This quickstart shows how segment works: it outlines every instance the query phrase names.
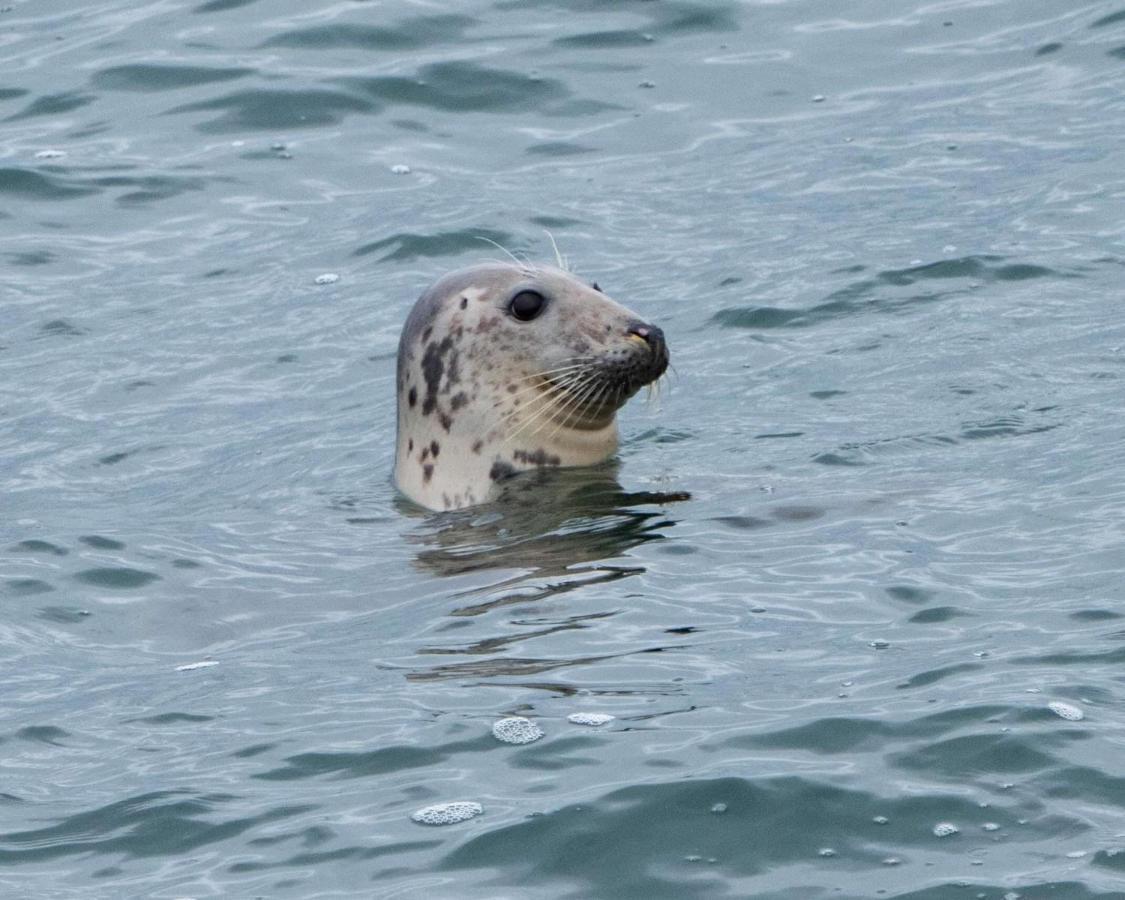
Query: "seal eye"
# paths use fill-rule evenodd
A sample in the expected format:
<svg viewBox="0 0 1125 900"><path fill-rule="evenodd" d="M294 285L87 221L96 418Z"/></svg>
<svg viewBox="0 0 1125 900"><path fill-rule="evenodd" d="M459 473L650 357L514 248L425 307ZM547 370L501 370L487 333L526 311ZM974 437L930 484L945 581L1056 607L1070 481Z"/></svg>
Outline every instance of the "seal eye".
<svg viewBox="0 0 1125 900"><path fill-rule="evenodd" d="M538 292L530 290L524 290L516 294L509 303L508 310L517 320L528 322L538 317L546 307L546 298Z"/></svg>

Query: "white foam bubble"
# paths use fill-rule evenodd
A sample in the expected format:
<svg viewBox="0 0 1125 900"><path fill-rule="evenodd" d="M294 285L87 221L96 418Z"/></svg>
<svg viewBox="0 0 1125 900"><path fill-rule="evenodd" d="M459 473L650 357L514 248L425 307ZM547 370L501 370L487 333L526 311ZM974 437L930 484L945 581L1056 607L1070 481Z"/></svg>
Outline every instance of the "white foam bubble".
<svg viewBox="0 0 1125 900"><path fill-rule="evenodd" d="M938 837L948 837L959 833L959 828L954 824L950 822L938 822L933 828L933 834Z"/></svg>
<svg viewBox="0 0 1125 900"><path fill-rule="evenodd" d="M982 829L986 831L997 831L1000 827L998 823L992 822L986 822L981 825Z"/></svg>
<svg viewBox="0 0 1125 900"><path fill-rule="evenodd" d="M614 720L616 717L610 714L602 713L579 712L567 715L567 720L574 724L589 726L600 726Z"/></svg>
<svg viewBox="0 0 1125 900"><path fill-rule="evenodd" d="M391 167L391 173L401 175L409 174L411 171L410 167L404 164L396 164Z"/></svg>
<svg viewBox="0 0 1125 900"><path fill-rule="evenodd" d="M339 274L331 273L326 273L318 276L314 279L314 283L318 285L326 285L336 283L340 278Z"/></svg>
<svg viewBox="0 0 1125 900"><path fill-rule="evenodd" d="M35 158L40 159L55 159L64 158L67 154L65 151L53 149L48 149L35 152Z"/></svg>
<svg viewBox="0 0 1125 900"><path fill-rule="evenodd" d="M886 816L878 815L871 820L876 824L884 825L888 824L889 820Z"/></svg>
<svg viewBox="0 0 1125 900"><path fill-rule="evenodd" d="M419 810L412 814L411 819L419 824L432 825L442 825L455 824L472 818L484 812L481 804L473 801L453 801L429 806Z"/></svg>
<svg viewBox="0 0 1125 900"><path fill-rule="evenodd" d="M1048 709L1060 717L1070 721L1078 721L1084 719L1084 712L1080 709L1072 705L1058 701L1053 701L1048 704Z"/></svg>
<svg viewBox="0 0 1125 900"><path fill-rule="evenodd" d="M182 665L176 667L176 671L190 671L219 665L219 662L215 660L206 660Z"/></svg>
<svg viewBox="0 0 1125 900"><path fill-rule="evenodd" d="M525 744L530 743L543 737L544 733L538 725L525 717L516 716L500 719L492 725L492 732L494 737L503 742L514 744Z"/></svg>

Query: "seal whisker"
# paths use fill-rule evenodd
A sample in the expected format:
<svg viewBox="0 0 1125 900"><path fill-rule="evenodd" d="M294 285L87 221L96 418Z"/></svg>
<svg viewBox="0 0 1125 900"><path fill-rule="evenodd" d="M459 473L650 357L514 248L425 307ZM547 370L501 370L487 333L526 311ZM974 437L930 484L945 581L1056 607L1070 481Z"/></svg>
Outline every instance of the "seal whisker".
<svg viewBox="0 0 1125 900"><path fill-rule="evenodd" d="M549 239L555 255L557 265L559 269L569 272L569 266L568 261L561 252L551 231L545 228L544 230Z"/></svg>
<svg viewBox="0 0 1125 900"><path fill-rule="evenodd" d="M548 376L553 373L579 367L589 366L590 363L594 361L592 357L588 356L576 356L563 361L559 366L551 369L542 370L526 377Z"/></svg>
<svg viewBox="0 0 1125 900"><path fill-rule="evenodd" d="M490 238L477 234L476 238L494 246L509 257L525 275L533 275L535 270L534 266L529 260L521 258L496 241Z"/></svg>
<svg viewBox="0 0 1125 900"><path fill-rule="evenodd" d="M539 423L535 429L525 436L528 441L533 438L548 425L553 422L566 421L572 409L578 401L578 395L574 394L558 405L555 410L552 410L552 414L540 419ZM589 389L584 383L583 390Z"/></svg>
<svg viewBox="0 0 1125 900"><path fill-rule="evenodd" d="M537 414L535 418L541 420L535 429L526 437L531 438L540 431L550 421L560 419L565 422L572 409L577 407L588 390L588 386L597 380L596 372L585 372L580 376L573 379L566 384L563 389L554 394L555 403L549 410L549 414L544 418Z"/></svg>
<svg viewBox="0 0 1125 900"><path fill-rule="evenodd" d="M568 422L568 418L572 413L588 404L592 397L598 397L605 389L605 384L599 379L592 377L584 389L582 394L577 395L565 410L565 415L558 418L555 427L547 438L547 442L551 441L554 437Z"/></svg>
<svg viewBox="0 0 1125 900"><path fill-rule="evenodd" d="M524 386L511 393L511 399L519 398L531 392L540 390L553 391L557 388L569 386L571 380L589 369L589 362L583 362L577 364L527 375L515 379L513 383L524 383Z"/></svg>
<svg viewBox="0 0 1125 900"><path fill-rule="evenodd" d="M575 384L580 384L586 374L583 370L566 375L557 381L549 382L546 390L540 385L535 385L511 396L518 397L520 393L526 393L533 390L538 392L539 396L533 398L527 405L510 410L503 418L510 420L522 415L526 415L529 409L534 409L533 418L538 416L539 412L553 404L561 403L567 396ZM539 402L538 410L534 407Z"/></svg>
<svg viewBox="0 0 1125 900"><path fill-rule="evenodd" d="M566 365L553 369L549 369L523 376L520 380L533 380L538 379L550 381L554 376L580 369L588 369L590 365L590 361L586 360L582 360L570 365Z"/></svg>
<svg viewBox="0 0 1125 900"><path fill-rule="evenodd" d="M508 441L513 442L525 432L531 425L540 420L547 422L551 421L554 411L567 400L567 393L564 389L544 394L541 405L529 416L520 423L516 429L508 434ZM542 418L546 413L546 419ZM538 428L532 434L537 433Z"/></svg>
<svg viewBox="0 0 1125 900"><path fill-rule="evenodd" d="M582 358L575 358L576 361L566 364L561 365L555 368L537 371L518 376L513 380L516 382L524 382L542 380L550 380L554 376L579 369L589 368L589 361Z"/></svg>
<svg viewBox="0 0 1125 900"><path fill-rule="evenodd" d="M559 411L564 414L556 417L556 427L547 438L549 442L559 430L570 423L570 417L577 412L590 405L591 398L599 395L604 389L604 382L593 373L585 384L578 390L574 391L574 396L568 404Z"/></svg>
<svg viewBox="0 0 1125 900"><path fill-rule="evenodd" d="M567 372L561 376L550 377L530 376L523 380L535 380L531 384L525 386L510 394L511 399L519 398L529 393L537 391L548 393L554 393L558 389L568 387L573 381L581 376L587 367L583 366L575 366L572 371Z"/></svg>
<svg viewBox="0 0 1125 900"><path fill-rule="evenodd" d="M516 430L509 433L507 438L511 439L517 436L539 418L543 413L548 411L565 401L567 394L564 389L543 394L522 407L511 410L502 417L502 422L507 425L518 424Z"/></svg>

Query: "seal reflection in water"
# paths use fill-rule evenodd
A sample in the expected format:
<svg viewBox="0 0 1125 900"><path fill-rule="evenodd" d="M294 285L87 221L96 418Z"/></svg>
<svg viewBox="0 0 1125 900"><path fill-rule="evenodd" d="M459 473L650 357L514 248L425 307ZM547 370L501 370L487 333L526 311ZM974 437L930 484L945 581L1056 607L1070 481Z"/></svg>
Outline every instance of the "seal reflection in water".
<svg viewBox="0 0 1125 900"><path fill-rule="evenodd" d="M395 486L411 500L433 510L457 509L494 499L498 484L519 471L539 468L592 465L611 457L619 444L615 412L643 386L657 380L667 368L668 355L662 331L565 271L553 267L494 263L459 270L443 277L420 297L405 323L398 349Z"/></svg>

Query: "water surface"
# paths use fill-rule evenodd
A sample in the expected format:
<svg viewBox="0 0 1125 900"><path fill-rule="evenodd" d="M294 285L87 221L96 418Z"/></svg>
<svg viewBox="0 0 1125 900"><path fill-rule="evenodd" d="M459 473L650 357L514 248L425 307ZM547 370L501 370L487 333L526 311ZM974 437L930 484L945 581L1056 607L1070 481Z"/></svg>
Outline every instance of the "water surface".
<svg viewBox="0 0 1125 900"><path fill-rule="evenodd" d="M16 2L0 11L0 584L3 663L0 892L17 897L200 897L1076 898L1125 897L1124 447L1125 268L1125 8L1114 2L688 2L296 3L291 0ZM413 298L449 268L512 251L550 260L549 231L576 272L666 329L676 371L654 401L624 411L620 459L596 470L562 473L529 504L423 516L390 487L395 342ZM456 799L481 803L483 814L442 828L410 821L419 808ZM520 747L495 740L490 726L507 714L534 718L546 737ZM567 722L575 711L616 716L598 728Z"/></svg>

